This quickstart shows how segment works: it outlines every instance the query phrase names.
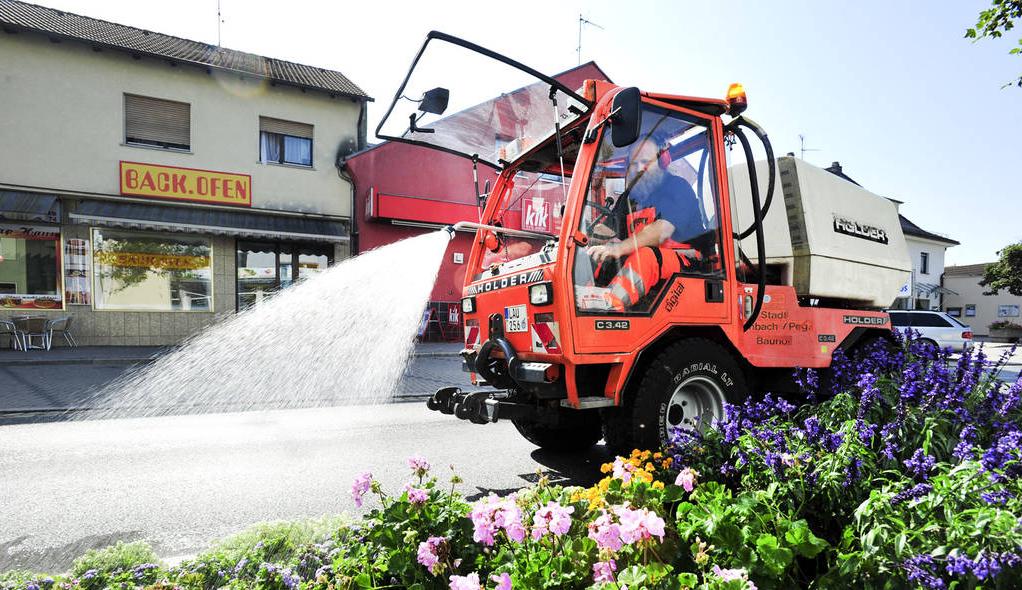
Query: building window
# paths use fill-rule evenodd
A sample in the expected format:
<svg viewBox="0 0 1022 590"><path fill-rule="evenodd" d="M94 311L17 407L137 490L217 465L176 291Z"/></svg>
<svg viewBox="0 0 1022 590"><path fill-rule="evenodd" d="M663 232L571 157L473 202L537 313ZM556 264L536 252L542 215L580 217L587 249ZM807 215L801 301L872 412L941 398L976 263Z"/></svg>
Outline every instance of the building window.
<svg viewBox="0 0 1022 590"><path fill-rule="evenodd" d="M965 305L964 313L966 317L976 317L976 306L973 304Z"/></svg>
<svg viewBox="0 0 1022 590"><path fill-rule="evenodd" d="M169 149L190 150L190 104L181 102L129 94L124 94L125 124L125 144L142 145Z"/></svg>
<svg viewBox="0 0 1022 590"><path fill-rule="evenodd" d="M297 282L314 276L333 264L333 247L329 245L300 243L245 241L239 240L237 248L237 309L241 311L261 302L279 290L284 289Z"/></svg>
<svg viewBox="0 0 1022 590"><path fill-rule="evenodd" d="M212 270L212 248L209 240L198 237L175 236L102 229L93 229L93 257L95 308L102 310L147 311L213 311Z"/></svg>
<svg viewBox="0 0 1022 590"><path fill-rule="evenodd" d="M312 167L313 129L311 125L266 117L260 117L260 159L261 163L286 164Z"/></svg>
<svg viewBox="0 0 1022 590"><path fill-rule="evenodd" d="M60 237L58 228L26 224L0 224L0 309L57 309L63 307L63 302L58 252Z"/></svg>
<svg viewBox="0 0 1022 590"><path fill-rule="evenodd" d="M925 252L920 252L920 274L929 274L929 253Z"/></svg>
<svg viewBox="0 0 1022 590"><path fill-rule="evenodd" d="M957 318L962 316L962 307L948 307L946 312L949 316Z"/></svg>

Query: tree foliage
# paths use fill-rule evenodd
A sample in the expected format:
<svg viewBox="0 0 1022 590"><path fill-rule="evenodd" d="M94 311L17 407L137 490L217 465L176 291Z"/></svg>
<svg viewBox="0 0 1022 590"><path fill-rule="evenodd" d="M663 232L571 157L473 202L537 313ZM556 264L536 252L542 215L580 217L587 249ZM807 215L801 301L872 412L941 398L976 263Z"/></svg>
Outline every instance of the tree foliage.
<svg viewBox="0 0 1022 590"><path fill-rule="evenodd" d="M990 288L983 294L988 295L997 295L1001 289L1006 290L1012 295L1022 296L1022 241L1008 246L1001 250L999 260L986 268L983 279L978 284Z"/></svg>
<svg viewBox="0 0 1022 590"><path fill-rule="evenodd" d="M967 29L965 37L977 40L984 38L999 38L1005 33L1012 30L1016 21L1022 19L1022 0L993 0L991 8L981 11L975 27ZM1009 53L1015 55L1022 55L1022 38L1019 38L1019 46L1011 49ZM1022 88L1022 74L1015 82L1009 82L1006 86L1014 84Z"/></svg>

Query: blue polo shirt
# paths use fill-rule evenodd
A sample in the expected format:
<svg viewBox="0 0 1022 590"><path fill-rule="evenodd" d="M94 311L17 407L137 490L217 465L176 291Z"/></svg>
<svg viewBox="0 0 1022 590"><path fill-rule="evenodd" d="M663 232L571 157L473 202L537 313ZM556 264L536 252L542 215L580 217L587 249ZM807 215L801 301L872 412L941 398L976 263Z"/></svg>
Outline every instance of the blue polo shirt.
<svg viewBox="0 0 1022 590"><path fill-rule="evenodd" d="M643 197L634 199L638 205L637 210L652 207L656 210L656 219L664 219L673 225L675 229L671 236L674 241L684 243L706 231L703 222L697 195L688 182L677 176L670 174L665 174L664 179L656 189Z"/></svg>

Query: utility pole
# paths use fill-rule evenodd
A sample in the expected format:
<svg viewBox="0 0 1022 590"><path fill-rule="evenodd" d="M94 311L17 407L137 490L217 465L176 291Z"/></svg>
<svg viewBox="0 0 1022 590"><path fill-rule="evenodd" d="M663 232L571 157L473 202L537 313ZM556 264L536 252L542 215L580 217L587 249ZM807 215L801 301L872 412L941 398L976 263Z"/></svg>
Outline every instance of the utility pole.
<svg viewBox="0 0 1022 590"><path fill-rule="evenodd" d="M582 30L584 25L589 25L605 31L604 27L586 19L580 12L579 16L578 35L578 44L577 48L578 60L578 64L581 65Z"/></svg>

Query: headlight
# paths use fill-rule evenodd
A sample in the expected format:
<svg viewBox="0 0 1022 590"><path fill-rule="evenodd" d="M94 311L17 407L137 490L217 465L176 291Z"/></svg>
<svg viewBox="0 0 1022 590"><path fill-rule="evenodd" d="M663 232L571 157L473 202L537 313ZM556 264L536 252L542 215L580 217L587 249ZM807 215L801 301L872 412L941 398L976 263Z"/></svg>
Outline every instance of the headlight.
<svg viewBox="0 0 1022 590"><path fill-rule="evenodd" d="M553 298L552 283L547 282L532 285L529 289L529 293L530 303L535 306L547 305L551 303Z"/></svg>
<svg viewBox="0 0 1022 590"><path fill-rule="evenodd" d="M467 314L475 311L475 297L467 297L462 299L461 305L462 309L462 312Z"/></svg>

